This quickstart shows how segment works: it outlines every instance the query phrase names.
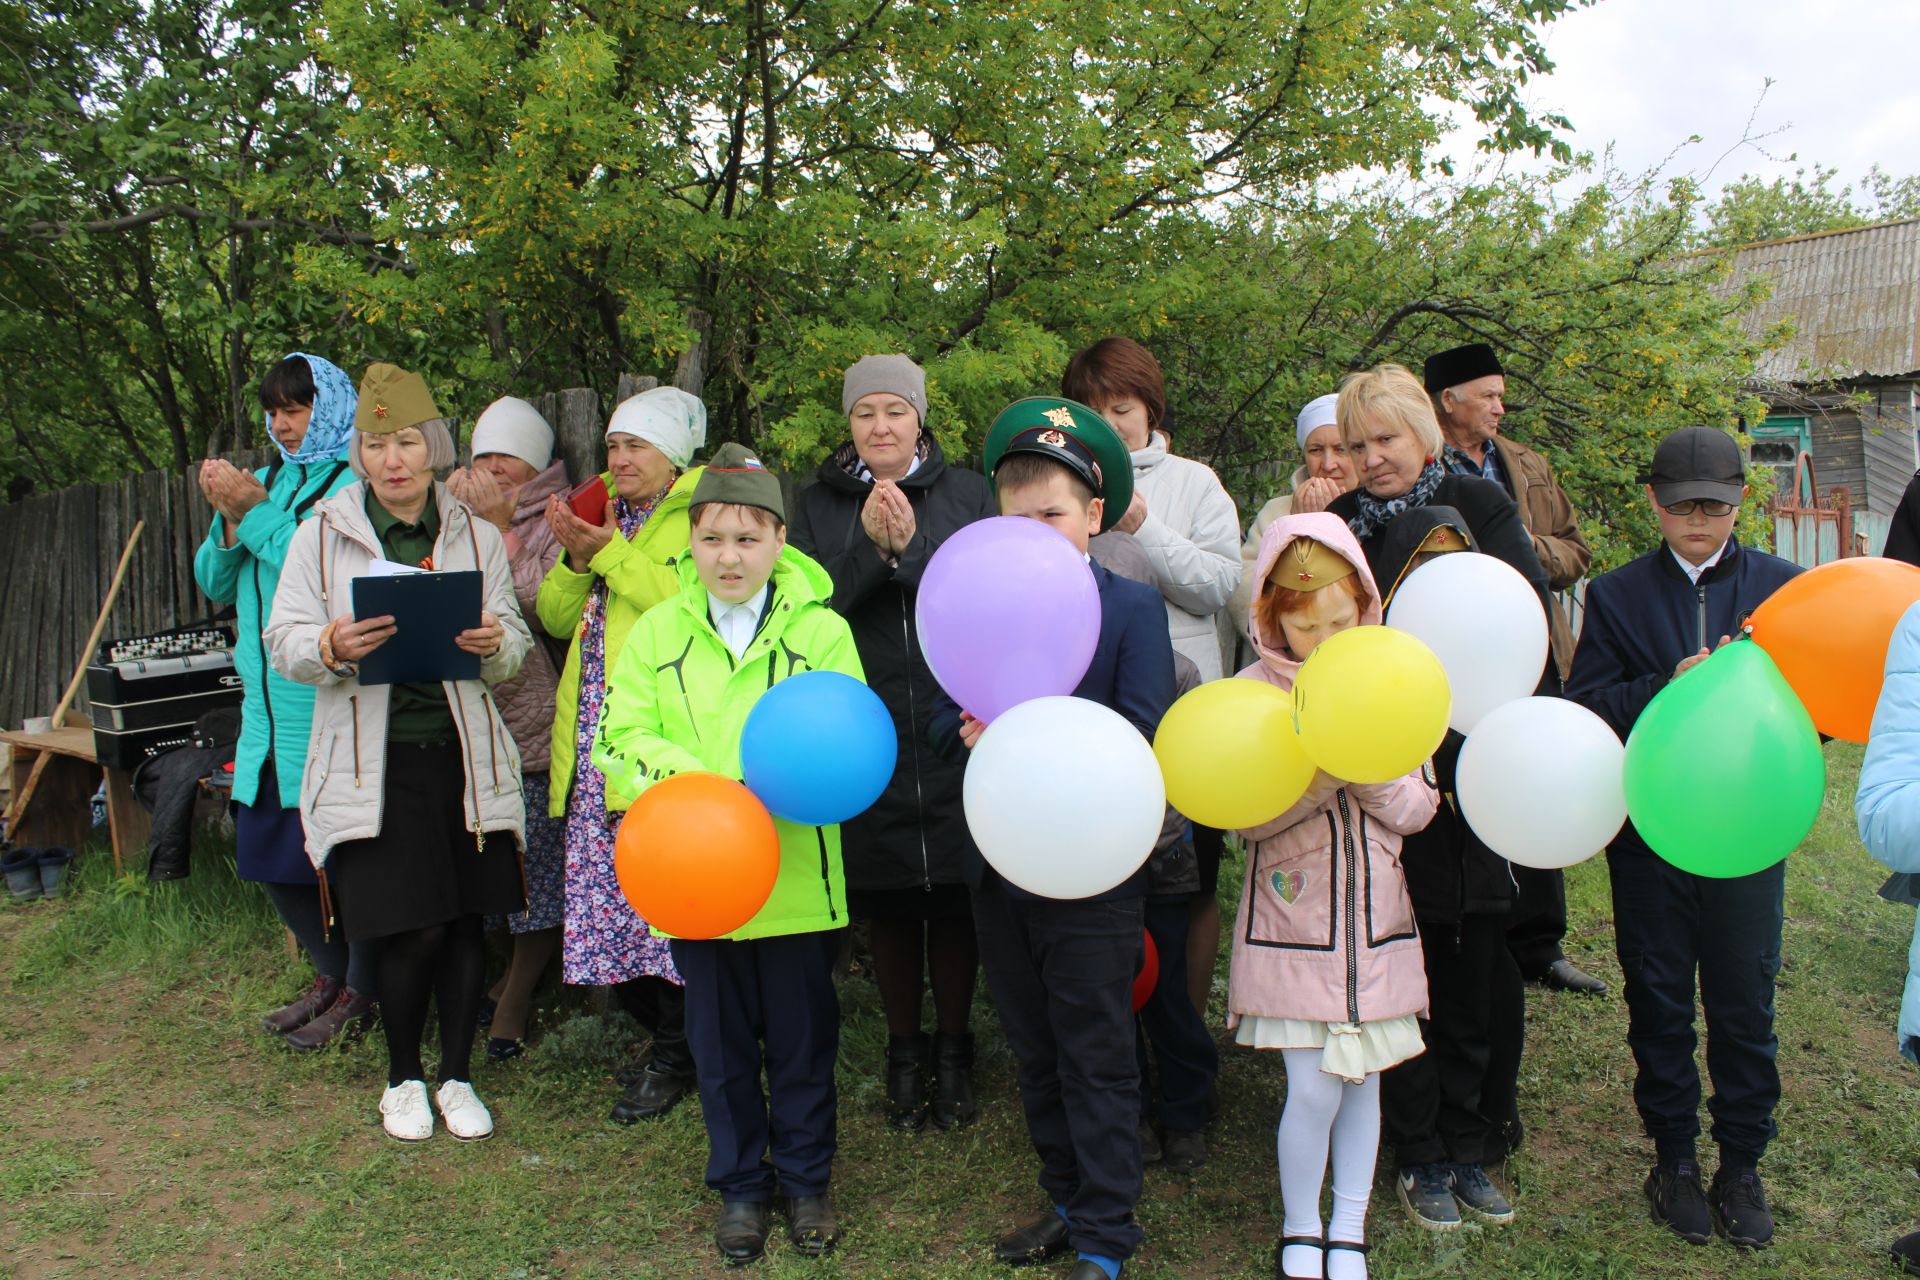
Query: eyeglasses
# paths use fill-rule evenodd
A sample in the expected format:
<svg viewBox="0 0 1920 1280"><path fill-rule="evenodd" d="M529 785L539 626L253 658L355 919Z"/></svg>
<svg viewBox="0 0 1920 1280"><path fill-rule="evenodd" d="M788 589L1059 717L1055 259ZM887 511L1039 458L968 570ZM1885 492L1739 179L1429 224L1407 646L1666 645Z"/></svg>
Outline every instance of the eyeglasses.
<svg viewBox="0 0 1920 1280"><path fill-rule="evenodd" d="M1663 506L1666 512L1677 517L1691 516L1697 510L1709 517L1724 517L1732 513L1736 508L1735 504L1718 500L1690 499Z"/></svg>

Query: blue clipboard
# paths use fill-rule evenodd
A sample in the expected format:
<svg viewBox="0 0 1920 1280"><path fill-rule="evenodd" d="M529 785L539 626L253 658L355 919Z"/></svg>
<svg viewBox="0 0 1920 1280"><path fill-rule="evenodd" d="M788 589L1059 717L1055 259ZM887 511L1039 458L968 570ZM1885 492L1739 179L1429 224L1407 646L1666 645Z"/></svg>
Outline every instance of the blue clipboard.
<svg viewBox="0 0 1920 1280"><path fill-rule="evenodd" d="M458 633L481 625L482 573L472 570L355 577L351 582L355 620L391 614L395 620L395 634L358 662L358 680L363 684L416 683L478 679L481 657L461 650L454 644Z"/></svg>

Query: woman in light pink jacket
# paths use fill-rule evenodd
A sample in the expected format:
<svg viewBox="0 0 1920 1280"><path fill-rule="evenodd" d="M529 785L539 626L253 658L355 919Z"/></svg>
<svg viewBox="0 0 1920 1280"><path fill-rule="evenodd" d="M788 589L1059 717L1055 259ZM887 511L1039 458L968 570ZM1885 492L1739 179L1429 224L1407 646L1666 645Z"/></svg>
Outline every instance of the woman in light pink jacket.
<svg viewBox="0 0 1920 1280"><path fill-rule="evenodd" d="M1402 835L1422 829L1437 811L1437 793L1419 771L1383 785L1347 784L1320 771L1295 806L1270 823L1241 832L1249 845L1248 871L1234 928L1228 1003L1237 1043L1282 1051L1289 1082L1276 1142L1285 1220L1275 1268L1281 1276L1359 1280L1366 1275L1364 1229L1380 1128L1379 1072L1424 1051L1416 1019L1427 1010L1427 991L1421 946L1399 857ZM1290 690L1303 660L1328 635L1382 620L1378 591L1359 546L1340 518L1316 513L1281 518L1269 526L1260 549L1248 632L1261 660L1238 674ZM1331 1149L1334 1208L1324 1233L1318 1207Z"/></svg>

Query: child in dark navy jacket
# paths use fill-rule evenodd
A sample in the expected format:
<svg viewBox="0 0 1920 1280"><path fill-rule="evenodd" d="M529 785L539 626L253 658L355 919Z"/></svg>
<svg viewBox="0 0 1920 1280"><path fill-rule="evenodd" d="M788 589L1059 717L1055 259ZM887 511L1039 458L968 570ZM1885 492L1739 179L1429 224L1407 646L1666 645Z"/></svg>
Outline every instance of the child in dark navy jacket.
<svg viewBox="0 0 1920 1280"><path fill-rule="evenodd" d="M1775 1230L1756 1167L1776 1129L1772 1115L1780 1093L1773 1022L1783 923L1784 863L1748 876L1716 880L1681 871L1652 853L1629 821L1609 848L1609 870L1629 1021L1628 1039L1638 1067L1634 1099L1658 1157L1644 1187L1653 1218L1693 1244L1706 1244L1716 1228L1738 1245L1765 1246ZM1746 488L1740 448L1730 435L1710 427L1690 427L1671 434L1655 450L1649 494L1666 540L1662 546L1589 584L1582 629L1564 695L1600 715L1623 739L1659 691L1742 631L1749 615L1799 569L1787 561L1741 546L1731 535ZM1695 1058L1696 973L1706 1024L1712 1134L1721 1159L1710 1189L1703 1190L1696 1148L1700 1083ZM1701 726L1702 750L1711 750L1712 726Z"/></svg>
<svg viewBox="0 0 1920 1280"><path fill-rule="evenodd" d="M1053 900L1026 893L988 869L972 900L982 966L1018 1066L1018 1082L1029 1133L1041 1163L1038 1181L1053 1208L996 1241L995 1259L1009 1264L1036 1261L1071 1248L1080 1258L1065 1280L1114 1280L1142 1237L1132 1213L1142 1188L1140 1084L1131 1001L1132 980L1142 960L1148 871L1143 867L1120 886L1085 899ZM1131 466L1125 446L1099 414L1072 400L1036 396L1008 406L990 427L982 454L1004 514L1043 520L1086 553L1089 537L1125 514L1131 494ZM1101 625L1094 658L1074 694L1112 708L1150 740L1173 697L1173 652L1158 592L1090 563L1100 597ZM985 727L943 697L930 722L929 738L944 753L960 757L975 744Z"/></svg>

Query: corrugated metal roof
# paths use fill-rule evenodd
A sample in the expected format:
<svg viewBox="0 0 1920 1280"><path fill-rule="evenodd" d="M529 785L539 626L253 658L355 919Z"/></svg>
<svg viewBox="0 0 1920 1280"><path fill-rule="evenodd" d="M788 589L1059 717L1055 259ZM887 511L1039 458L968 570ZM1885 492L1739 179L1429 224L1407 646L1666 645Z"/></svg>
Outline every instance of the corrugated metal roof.
<svg viewBox="0 0 1920 1280"><path fill-rule="evenodd" d="M1755 372L1762 378L1785 382L1873 376L1898 376L1920 371L1920 218L1754 244L1731 251L1731 277L1718 288L1724 295L1755 274L1772 279L1772 293L1744 319L1748 332L1757 334L1787 318L1795 323L1795 336L1784 346L1765 355Z"/></svg>

